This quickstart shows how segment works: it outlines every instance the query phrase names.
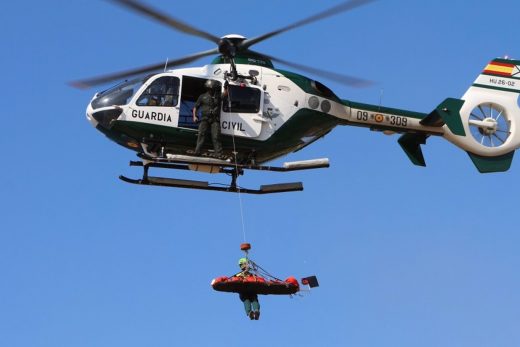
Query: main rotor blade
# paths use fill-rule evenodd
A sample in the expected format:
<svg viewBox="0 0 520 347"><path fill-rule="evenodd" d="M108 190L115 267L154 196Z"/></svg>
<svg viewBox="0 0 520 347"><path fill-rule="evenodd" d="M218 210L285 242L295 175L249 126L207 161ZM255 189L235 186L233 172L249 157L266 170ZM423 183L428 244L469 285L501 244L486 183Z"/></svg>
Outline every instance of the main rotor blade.
<svg viewBox="0 0 520 347"><path fill-rule="evenodd" d="M143 14L163 23L170 27L187 34L203 38L215 43L218 44L220 38L213 35L204 31L198 29L190 25L173 18L161 12L146 5L139 1L135 0L109 0L118 4L126 7L140 14Z"/></svg>
<svg viewBox="0 0 520 347"><path fill-rule="evenodd" d="M185 57L170 61L142 67L110 74L88 79L71 82L69 84L76 88L85 89L117 80L125 79L129 77L135 76L162 69L170 68L176 66L183 65L196 60L200 58L218 53L218 49L216 48L210 50L190 55Z"/></svg>
<svg viewBox="0 0 520 347"><path fill-rule="evenodd" d="M340 13L351 10L355 8L377 0L350 0L324 11L294 23L285 27L279 29L254 38L243 41L240 45L240 48L246 49L251 46L255 44L277 35L293 29Z"/></svg>
<svg viewBox="0 0 520 347"><path fill-rule="evenodd" d="M367 87L374 84L375 82L359 78L353 76L345 75L316 68L291 62L274 57L250 51L250 52L262 55L268 58L273 61L275 61L284 65L292 67L297 69L303 71L331 80L338 82L345 85L358 88Z"/></svg>

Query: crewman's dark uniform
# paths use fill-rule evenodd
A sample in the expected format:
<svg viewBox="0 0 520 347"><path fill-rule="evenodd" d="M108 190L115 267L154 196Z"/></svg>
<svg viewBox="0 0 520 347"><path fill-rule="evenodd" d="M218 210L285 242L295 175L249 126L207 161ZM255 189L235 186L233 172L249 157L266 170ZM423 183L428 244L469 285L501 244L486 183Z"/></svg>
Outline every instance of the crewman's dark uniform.
<svg viewBox="0 0 520 347"><path fill-rule="evenodd" d="M209 127L211 131L211 137L216 157L222 155L222 146L220 142L220 113L222 97L221 98L220 90L216 89L212 89L199 96L194 106L194 108L201 111L201 118L198 130L198 135L195 152L196 155L200 155L202 147L205 141L205 135Z"/></svg>
<svg viewBox="0 0 520 347"><path fill-rule="evenodd" d="M258 299L258 295L253 292L240 292L239 295L240 300L243 302L246 314L251 320L258 320L260 316L260 305ZM249 277L257 277L249 271L249 261L245 258L241 258L238 263L242 271L237 274L233 276L245 279Z"/></svg>

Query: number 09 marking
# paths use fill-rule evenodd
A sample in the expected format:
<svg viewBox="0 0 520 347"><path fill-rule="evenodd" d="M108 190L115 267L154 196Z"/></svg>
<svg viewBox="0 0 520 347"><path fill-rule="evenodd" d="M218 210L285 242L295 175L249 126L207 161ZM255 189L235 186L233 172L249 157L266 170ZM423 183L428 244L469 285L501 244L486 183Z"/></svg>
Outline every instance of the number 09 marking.
<svg viewBox="0 0 520 347"><path fill-rule="evenodd" d="M357 110L357 115L356 117L358 121L368 121L368 112L364 111Z"/></svg>

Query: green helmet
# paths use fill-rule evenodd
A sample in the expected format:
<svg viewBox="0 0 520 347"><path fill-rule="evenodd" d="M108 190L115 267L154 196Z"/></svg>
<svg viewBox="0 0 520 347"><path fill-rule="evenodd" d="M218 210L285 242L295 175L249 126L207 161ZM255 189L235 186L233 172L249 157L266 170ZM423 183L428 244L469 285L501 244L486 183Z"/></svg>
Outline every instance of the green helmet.
<svg viewBox="0 0 520 347"><path fill-rule="evenodd" d="M238 262L238 264L239 266L245 263L249 263L248 262L247 258L240 258Z"/></svg>

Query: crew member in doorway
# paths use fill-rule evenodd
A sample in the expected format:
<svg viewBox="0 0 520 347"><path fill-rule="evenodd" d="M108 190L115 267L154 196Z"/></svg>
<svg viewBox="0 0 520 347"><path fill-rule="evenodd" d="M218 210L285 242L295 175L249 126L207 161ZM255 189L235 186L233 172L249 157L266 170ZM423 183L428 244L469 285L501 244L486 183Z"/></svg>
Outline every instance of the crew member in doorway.
<svg viewBox="0 0 520 347"><path fill-rule="evenodd" d="M243 292L239 293L239 299L243 302L246 314L251 320L258 320L260 316L260 305L258 300L258 296L256 293L248 292ZM249 262L247 258L240 258L239 261L239 265L241 272L234 276L246 278L250 277L255 275L250 272L250 266Z"/></svg>
<svg viewBox="0 0 520 347"><path fill-rule="evenodd" d="M208 79L205 83L206 92L199 96L193 108L193 120L195 123L199 121L197 114L200 108L201 117L198 132L198 136L195 151L191 152L195 155L200 155L202 147L205 141L206 134L209 128L211 132L211 137L213 145L215 157L219 158L223 158L222 147L220 139L220 113L222 101L222 98L227 95L227 90L225 85L224 93L220 93L220 84L216 81Z"/></svg>

